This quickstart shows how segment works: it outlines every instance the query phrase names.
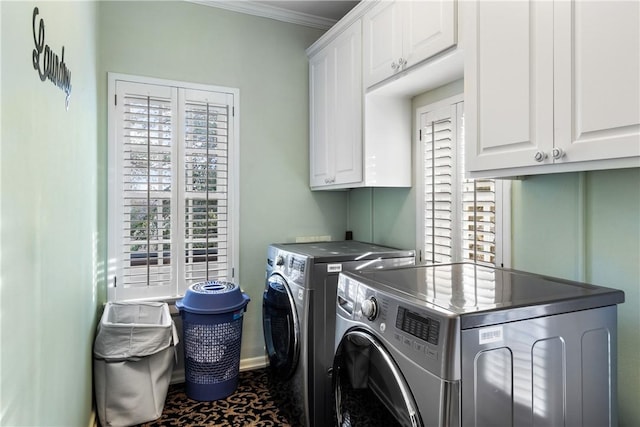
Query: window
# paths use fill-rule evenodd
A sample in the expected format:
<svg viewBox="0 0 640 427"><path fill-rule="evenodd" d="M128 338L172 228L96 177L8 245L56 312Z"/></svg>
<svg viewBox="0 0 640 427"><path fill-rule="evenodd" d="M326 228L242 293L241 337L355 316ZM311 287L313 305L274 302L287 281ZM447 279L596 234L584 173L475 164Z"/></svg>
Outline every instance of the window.
<svg viewBox="0 0 640 427"><path fill-rule="evenodd" d="M500 266L509 265L508 229L509 225L508 202L504 201L509 194L508 181L497 181L489 179L465 179L464 174L464 111L462 95L419 109L417 113L419 154L417 170L422 171L418 179L419 197L417 220L419 233L421 261L429 263L443 263L467 261Z"/></svg>
<svg viewBox="0 0 640 427"><path fill-rule="evenodd" d="M191 283L208 280L229 280L233 279L237 230L234 205L237 169L234 164L237 147L237 118L235 114L238 93L237 89L203 86L109 74L109 277L108 300L123 300L149 298L167 298L181 296Z"/></svg>

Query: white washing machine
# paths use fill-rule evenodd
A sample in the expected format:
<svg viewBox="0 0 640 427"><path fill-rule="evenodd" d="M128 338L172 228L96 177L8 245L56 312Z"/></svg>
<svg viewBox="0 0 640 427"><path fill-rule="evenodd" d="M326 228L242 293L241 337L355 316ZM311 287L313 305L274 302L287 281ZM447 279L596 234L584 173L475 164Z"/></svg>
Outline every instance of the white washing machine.
<svg viewBox="0 0 640 427"><path fill-rule="evenodd" d="M335 299L339 272L347 271L374 270L415 264L415 252L355 241L285 244L274 244L268 247L266 271L266 284L263 296L263 325L266 349L270 364L269 371L276 402L294 426L325 427L329 425L331 412L330 371L332 365L335 336Z"/></svg>
<svg viewBox="0 0 640 427"><path fill-rule="evenodd" d="M422 266L340 275L337 294L335 355L333 373L334 417L338 426L470 426L617 426L616 375L617 305L625 300L623 291L520 272L462 263L457 264Z"/></svg>

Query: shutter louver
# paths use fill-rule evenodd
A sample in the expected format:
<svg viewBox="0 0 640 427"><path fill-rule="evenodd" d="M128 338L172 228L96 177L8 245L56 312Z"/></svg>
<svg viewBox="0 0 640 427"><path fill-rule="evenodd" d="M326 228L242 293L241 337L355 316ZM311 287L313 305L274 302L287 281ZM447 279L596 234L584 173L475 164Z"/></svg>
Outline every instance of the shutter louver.
<svg viewBox="0 0 640 427"><path fill-rule="evenodd" d="M495 258L495 181L487 179L476 179L474 180L465 180L463 184L463 215L462 219L463 239L463 259L494 264Z"/></svg>
<svg viewBox="0 0 640 427"><path fill-rule="evenodd" d="M452 262L452 232L454 224L454 219L452 215L452 209L454 204L453 193L454 179L455 175L454 171L452 145L452 121L448 119L432 123L424 129L425 149L425 225L426 259L436 263Z"/></svg>
<svg viewBox="0 0 640 427"><path fill-rule="evenodd" d="M186 101L185 106L185 145L184 149L185 173L185 202L184 206L185 222L184 248L185 254L185 265L184 274L187 285L204 280L219 280L227 278L228 244L227 228L228 216L228 138L229 109L227 105L218 105L206 102Z"/></svg>
<svg viewBox="0 0 640 427"><path fill-rule="evenodd" d="M125 94L123 102L122 141L122 162L123 168L122 187L123 277L123 287L160 286L169 285L172 276L171 253L171 199L173 170L171 161L172 151L172 115L171 100L158 97Z"/></svg>

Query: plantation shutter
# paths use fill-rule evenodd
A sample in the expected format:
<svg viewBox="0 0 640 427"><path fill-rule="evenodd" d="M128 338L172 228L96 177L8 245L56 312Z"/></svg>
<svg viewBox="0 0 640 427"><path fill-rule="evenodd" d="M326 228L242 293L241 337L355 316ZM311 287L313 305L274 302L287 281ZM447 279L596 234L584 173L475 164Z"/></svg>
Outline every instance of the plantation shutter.
<svg viewBox="0 0 640 427"><path fill-rule="evenodd" d="M424 145L424 232L425 236L424 259L429 262L442 263L455 261L456 244L456 218L455 214L457 178L455 161L456 155L456 146L454 142L456 138L455 116L451 111L451 106L428 113L424 119L424 125L422 131L422 138Z"/></svg>
<svg viewBox="0 0 640 427"><path fill-rule="evenodd" d="M228 198L229 164L228 159L230 110L231 102L228 95L185 89L181 104L184 127L184 197L182 210L184 214L183 247L185 255L184 260L184 279L188 285L199 281L228 279L229 238L228 231Z"/></svg>
<svg viewBox="0 0 640 427"><path fill-rule="evenodd" d="M117 132L120 145L118 162L120 167L118 191L120 198L118 213L120 224L118 235L120 253L118 259L120 265L119 286L128 290L132 298L146 295L150 287L160 294L168 292L174 277L174 266L171 262L172 254L172 219L176 214L172 196L176 176L172 159L175 154L175 122L176 110L175 89L127 82L117 85L117 109L119 118Z"/></svg>
<svg viewBox="0 0 640 427"><path fill-rule="evenodd" d="M148 83L114 80L109 83L114 96L109 112L109 272L108 297L110 301L141 299L160 299L182 296L190 284L208 280L233 280L233 273L232 211L231 146L234 137L234 91L201 90L199 85L180 87L153 82Z"/></svg>
<svg viewBox="0 0 640 427"><path fill-rule="evenodd" d="M424 261L435 263L470 261L495 264L496 244L496 184L494 180L486 179L464 179L464 140L463 103L459 102L423 114L421 119L424 162Z"/></svg>

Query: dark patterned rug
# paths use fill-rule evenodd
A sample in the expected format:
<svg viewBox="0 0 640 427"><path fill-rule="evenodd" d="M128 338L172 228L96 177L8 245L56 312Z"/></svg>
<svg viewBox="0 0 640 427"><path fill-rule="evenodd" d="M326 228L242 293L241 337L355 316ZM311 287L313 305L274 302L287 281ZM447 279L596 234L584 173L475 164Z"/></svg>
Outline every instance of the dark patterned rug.
<svg viewBox="0 0 640 427"><path fill-rule="evenodd" d="M209 402L201 402L190 399L185 395L184 384L171 385L169 389L162 416L157 420L139 425L139 427L174 426L224 426L243 427L247 426L264 427L270 426L285 427L296 427L289 421L288 414L290 410L282 399L279 390L270 385L269 376L265 369L240 372L238 386L235 392L225 399Z"/></svg>

